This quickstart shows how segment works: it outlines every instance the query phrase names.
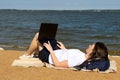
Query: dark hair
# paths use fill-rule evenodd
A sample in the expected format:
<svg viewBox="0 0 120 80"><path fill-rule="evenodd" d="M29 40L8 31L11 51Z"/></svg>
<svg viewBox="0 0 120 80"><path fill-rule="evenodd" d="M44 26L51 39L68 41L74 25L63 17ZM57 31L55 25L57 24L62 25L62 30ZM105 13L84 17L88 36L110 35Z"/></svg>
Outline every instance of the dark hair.
<svg viewBox="0 0 120 80"><path fill-rule="evenodd" d="M100 42L96 42L92 53L91 54L91 59L100 58L108 58L108 50L106 46L105 47L104 43Z"/></svg>

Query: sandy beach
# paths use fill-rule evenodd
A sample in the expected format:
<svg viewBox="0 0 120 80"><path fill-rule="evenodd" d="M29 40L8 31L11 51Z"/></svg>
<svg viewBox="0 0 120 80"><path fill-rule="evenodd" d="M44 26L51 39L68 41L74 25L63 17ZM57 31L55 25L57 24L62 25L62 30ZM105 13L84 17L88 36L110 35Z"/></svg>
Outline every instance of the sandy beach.
<svg viewBox="0 0 120 80"><path fill-rule="evenodd" d="M0 50L0 80L120 80L120 57L110 57L110 60L115 60L117 63L117 72L113 73L101 74L103 73L93 72L88 72L78 71L74 71L69 69L65 70L59 70L51 68L41 67L31 67L27 68L23 67L15 67L11 66L12 62L25 52L26 51L22 51L6 50Z"/></svg>

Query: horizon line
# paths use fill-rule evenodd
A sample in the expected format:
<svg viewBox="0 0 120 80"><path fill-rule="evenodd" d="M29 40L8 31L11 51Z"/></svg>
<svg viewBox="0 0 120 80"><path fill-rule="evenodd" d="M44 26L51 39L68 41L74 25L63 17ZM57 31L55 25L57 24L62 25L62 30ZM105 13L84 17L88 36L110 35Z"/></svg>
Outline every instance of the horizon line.
<svg viewBox="0 0 120 80"><path fill-rule="evenodd" d="M35 11L42 10L51 10L62 11L66 11L68 10L71 11L69 10L74 11L82 10L80 11L85 10L99 10L97 11L102 10L120 10L120 9L0 9L1 10L37 10Z"/></svg>

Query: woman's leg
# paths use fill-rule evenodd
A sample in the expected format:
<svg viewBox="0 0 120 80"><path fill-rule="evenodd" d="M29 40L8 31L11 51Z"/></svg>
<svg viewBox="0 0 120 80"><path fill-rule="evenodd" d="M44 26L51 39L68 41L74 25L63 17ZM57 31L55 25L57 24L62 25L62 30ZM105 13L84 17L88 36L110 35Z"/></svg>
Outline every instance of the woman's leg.
<svg viewBox="0 0 120 80"><path fill-rule="evenodd" d="M29 47L29 48L26 53L28 54L26 55L31 55L34 51L36 53L37 52L41 49L43 48L41 44L39 43L38 38L39 33L36 33Z"/></svg>

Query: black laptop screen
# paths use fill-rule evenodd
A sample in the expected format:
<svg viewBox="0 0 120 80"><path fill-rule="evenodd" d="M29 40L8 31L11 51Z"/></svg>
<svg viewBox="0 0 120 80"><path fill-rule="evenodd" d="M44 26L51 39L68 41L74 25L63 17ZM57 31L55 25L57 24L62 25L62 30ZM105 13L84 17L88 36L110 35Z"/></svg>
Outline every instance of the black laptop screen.
<svg viewBox="0 0 120 80"><path fill-rule="evenodd" d="M45 41L51 40L55 39L57 31L58 25L59 24L49 23L41 23L40 29L39 30L39 34L38 38L39 42L43 43Z"/></svg>

